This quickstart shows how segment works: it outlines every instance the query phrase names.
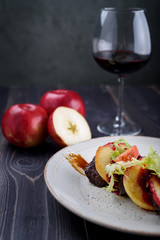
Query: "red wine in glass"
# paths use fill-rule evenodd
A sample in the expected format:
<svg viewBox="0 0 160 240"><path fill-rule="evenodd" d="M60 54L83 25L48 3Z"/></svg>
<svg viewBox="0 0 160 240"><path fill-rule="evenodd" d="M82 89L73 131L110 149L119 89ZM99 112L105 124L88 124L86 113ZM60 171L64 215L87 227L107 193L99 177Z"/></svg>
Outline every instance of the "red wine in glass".
<svg viewBox="0 0 160 240"><path fill-rule="evenodd" d="M140 133L141 129L138 123L129 120L129 118L125 118L123 105L123 101L124 79L127 75L135 72L139 70L147 64L150 59L151 55L151 45L150 34L145 12L145 9L137 8L122 9L110 8L102 8L99 15L96 26L92 44L93 48L93 56L98 65L109 72L118 75L119 92L118 97L118 109L117 114L114 120L108 120L101 123L97 126L98 131L107 135L136 135Z"/></svg>
<svg viewBox="0 0 160 240"><path fill-rule="evenodd" d="M122 50L118 50L114 51L109 50L107 51L101 51L94 54L94 57L97 63L103 68L108 71L112 73L124 75L132 73L140 69L149 61L150 57L151 56L147 54L145 55L137 54L131 51Z"/></svg>

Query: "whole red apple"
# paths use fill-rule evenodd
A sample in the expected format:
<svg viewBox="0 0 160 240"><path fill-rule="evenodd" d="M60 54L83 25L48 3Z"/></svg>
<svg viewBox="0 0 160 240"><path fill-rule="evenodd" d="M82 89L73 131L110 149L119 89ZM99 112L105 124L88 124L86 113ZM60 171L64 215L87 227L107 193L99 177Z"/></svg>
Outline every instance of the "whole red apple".
<svg viewBox="0 0 160 240"><path fill-rule="evenodd" d="M4 113L1 124L2 132L4 136L10 143L19 147L29 148L30 147L36 146L43 142L47 135L47 127L48 115L46 111L44 109L37 105L31 104L17 104L12 106Z"/></svg>
<svg viewBox="0 0 160 240"><path fill-rule="evenodd" d="M76 110L85 117L85 105L83 100L81 96L76 92L71 90L63 89L59 89L50 91L44 93L40 100L40 106L44 108L48 113L49 116L57 107L62 106L63 106L75 109Z"/></svg>

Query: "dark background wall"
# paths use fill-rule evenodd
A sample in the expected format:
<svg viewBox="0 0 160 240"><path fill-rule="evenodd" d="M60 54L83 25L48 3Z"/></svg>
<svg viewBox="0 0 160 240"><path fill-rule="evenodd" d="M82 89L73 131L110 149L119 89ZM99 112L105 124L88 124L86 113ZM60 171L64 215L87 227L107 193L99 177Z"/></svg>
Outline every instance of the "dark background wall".
<svg viewBox="0 0 160 240"><path fill-rule="evenodd" d="M55 83L64 84L88 84L111 83L115 83L116 76L109 73L101 69L95 62L92 57L91 44L95 23L99 9L103 7L121 6L134 7L145 7L147 10L152 40L153 54L152 58L148 65L138 72L127 77L126 82L136 84L147 83L160 83L160 49L159 45L160 41L160 0L0 0L0 85L24 84L31 85L37 85L41 84L52 85Z"/></svg>

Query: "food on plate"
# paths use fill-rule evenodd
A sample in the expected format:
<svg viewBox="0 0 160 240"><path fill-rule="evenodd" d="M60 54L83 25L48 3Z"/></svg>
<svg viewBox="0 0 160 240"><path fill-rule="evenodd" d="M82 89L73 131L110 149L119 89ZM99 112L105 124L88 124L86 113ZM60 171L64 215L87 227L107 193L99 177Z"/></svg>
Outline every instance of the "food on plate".
<svg viewBox="0 0 160 240"><path fill-rule="evenodd" d="M136 145L132 146L128 143L122 138L119 140L105 144L104 146L100 146L97 150L95 156L95 164L94 159L86 168L85 172L90 182L96 186L101 187L105 187L107 191L114 193L118 195L128 195L133 202L140 207L147 210L160 210L160 155L158 154L151 147L150 152L147 156L143 157L140 155L138 149Z"/></svg>
<svg viewBox="0 0 160 240"><path fill-rule="evenodd" d="M85 118L77 111L71 108L65 107L58 107L50 116L48 120L48 132L50 136L56 143L62 147L69 145L70 145L83 141L91 139L91 131L89 126Z"/></svg>
<svg viewBox="0 0 160 240"><path fill-rule="evenodd" d="M79 154L69 153L71 154L66 155L66 158L74 169L80 173L85 176L85 169L88 164L88 162Z"/></svg>
<svg viewBox="0 0 160 240"><path fill-rule="evenodd" d="M26 104L16 104L7 109L3 116L2 120L1 125L2 132L4 136L10 143L19 147L27 148L39 145L41 143L42 143L47 136L47 127L48 115L46 111L38 105L30 104L24 103Z"/></svg>
<svg viewBox="0 0 160 240"><path fill-rule="evenodd" d="M40 100L40 106L44 108L48 113L49 116L57 107L63 106L72 108L76 110L85 117L85 105L83 100L81 96L75 91L70 90L66 89L58 89L56 90L49 91L45 93L44 93Z"/></svg>

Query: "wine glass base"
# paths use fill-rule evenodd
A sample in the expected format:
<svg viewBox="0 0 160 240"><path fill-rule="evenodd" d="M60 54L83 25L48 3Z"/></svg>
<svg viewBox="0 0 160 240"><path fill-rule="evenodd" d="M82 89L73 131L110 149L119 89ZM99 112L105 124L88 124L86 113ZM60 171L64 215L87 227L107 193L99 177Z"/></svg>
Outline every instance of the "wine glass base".
<svg viewBox="0 0 160 240"><path fill-rule="evenodd" d="M125 135L138 135L141 131L142 129L138 123L132 122L125 122L122 127L118 126L116 127L114 126L112 121L110 122L106 121L101 123L97 126L97 130L102 133L106 135L112 136Z"/></svg>

